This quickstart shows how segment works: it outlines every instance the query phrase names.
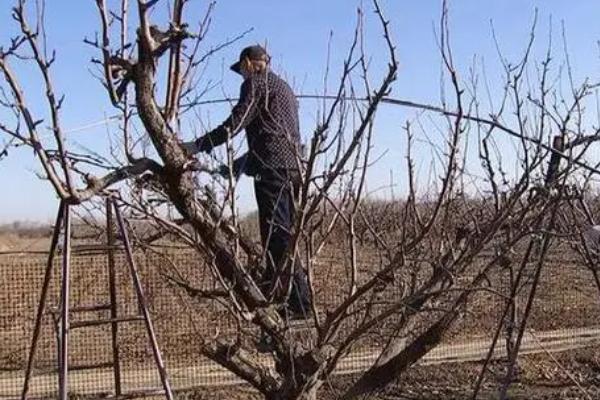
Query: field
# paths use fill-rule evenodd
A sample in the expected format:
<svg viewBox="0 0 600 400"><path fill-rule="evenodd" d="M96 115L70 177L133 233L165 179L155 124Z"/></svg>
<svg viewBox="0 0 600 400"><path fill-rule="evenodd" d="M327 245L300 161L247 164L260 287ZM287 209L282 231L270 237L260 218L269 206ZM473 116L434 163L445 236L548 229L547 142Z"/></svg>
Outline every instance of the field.
<svg viewBox="0 0 600 400"><path fill-rule="evenodd" d="M529 345L540 354L525 357L521 363L520 381L515 387L515 398L549 398L566 390L583 393L572 381L593 391L599 386L598 358L600 298L589 271L577 263L572 253L555 249L547 265L528 325ZM167 282L163 275L181 274L195 286L210 290L215 284L206 267L193 252L169 249L158 252L137 252L136 257L161 348L175 388L179 389L181 399L222 398L252 398L252 391L240 387L218 390L218 386L239 382L235 377L222 372L200 354L200 344L203 339L217 335L235 335L235 322L226 309L215 302L193 300ZM381 398L464 398L481 367L479 362L496 327L504 301L496 294L486 291L479 294L469 304L455 328L446 337L438 355L414 369L395 387L388 390ZM45 259L43 254L9 255L0 256L0 281L5 282L0 298L0 381L12 383L0 389L0 398L15 398L19 393L33 326L35 312L42 283ZM142 323L130 322L119 325L119 352L126 391L159 386L158 376L153 369L151 350ZM72 302L74 306L88 306L107 302L107 257L102 253L86 250L74 254L72 270ZM52 396L56 389L55 361L56 351L56 307L58 303L58 260L56 260L49 301L36 358L32 394ZM110 362L112 357L109 325L75 330L71 334L71 366L85 366ZM338 303L344 290L344 249L330 249L317 262L315 281L321 282L317 288L317 302L322 310ZM345 374L332 382L333 387L342 386L351 379L351 374L369 366L381 343L382 337L374 336L369 340L362 341L358 349L345 360L339 372ZM109 393L112 389L112 369L105 369L72 372L76 393ZM126 269L123 254L117 255L119 315L131 315L137 312L134 292ZM367 274L382 262L374 249L366 246L360 250L360 273ZM498 293L507 292L507 278L500 270L490 284ZM107 318L106 310L73 315L73 321ZM20 243L43 251L44 239L36 238ZM540 338L549 331L561 338L545 347ZM492 373L484 392L491 396L496 384ZM496 360L491 369L501 370L503 364ZM498 357L502 356L504 345L502 341L498 346ZM400 397L411 392L413 397Z"/></svg>

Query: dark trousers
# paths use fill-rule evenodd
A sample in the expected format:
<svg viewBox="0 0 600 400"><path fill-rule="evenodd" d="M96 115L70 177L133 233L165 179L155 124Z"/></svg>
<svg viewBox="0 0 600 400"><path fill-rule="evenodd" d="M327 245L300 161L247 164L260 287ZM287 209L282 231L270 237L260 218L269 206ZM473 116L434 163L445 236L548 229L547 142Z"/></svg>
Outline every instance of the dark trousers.
<svg viewBox="0 0 600 400"><path fill-rule="evenodd" d="M291 273L292 284L290 295L287 301L287 305L292 312L309 313L311 300L306 274L297 258L293 259L293 266L286 262L286 252L291 244L295 213L294 202L298 195L300 182L297 172L286 170L268 170L256 175L254 185L258 207L260 231L266 262L263 280L269 290L281 296L286 295Z"/></svg>

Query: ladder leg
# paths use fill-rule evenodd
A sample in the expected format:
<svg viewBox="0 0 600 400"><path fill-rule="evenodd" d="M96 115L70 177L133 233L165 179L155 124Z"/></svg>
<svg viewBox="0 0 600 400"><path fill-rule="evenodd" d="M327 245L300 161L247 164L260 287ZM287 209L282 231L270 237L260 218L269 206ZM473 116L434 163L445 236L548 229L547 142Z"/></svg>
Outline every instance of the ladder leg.
<svg viewBox="0 0 600 400"><path fill-rule="evenodd" d="M46 305L47 295L50 284L52 273L53 262L60 234L62 226L65 204L61 201L57 214L47 261L42 289L38 305L34 327L33 335L29 351L22 392L21 399L24 400L27 398L35 354L37 347L45 305Z"/></svg>
<svg viewBox="0 0 600 400"><path fill-rule="evenodd" d="M113 204L111 200L107 198L106 203L107 237L108 253L108 272L109 284L110 306L110 317L113 321L111 324L111 336L113 356L113 365L115 392L116 397L122 395L121 376L118 337L118 323L116 319L118 318L115 269L114 250L113 248L115 243L114 232L113 209Z"/></svg>
<svg viewBox="0 0 600 400"><path fill-rule="evenodd" d="M68 348L69 316L70 262L71 244L71 219L69 206L65 206L64 211L64 239L62 263L61 290L61 296L60 327L59 336L60 340L59 345L60 352L58 361L59 367L59 400L68 400Z"/></svg>
<svg viewBox="0 0 600 400"><path fill-rule="evenodd" d="M115 212L119 230L123 240L127 261L134 284L138 301L140 305L144 320L145 325L152 347L153 354L160 377L163 388L167 399L172 400L173 397L166 371L157 342L150 316L147 306L143 289L139 277L133 256L129 239L122 215L116 202L112 200Z"/></svg>

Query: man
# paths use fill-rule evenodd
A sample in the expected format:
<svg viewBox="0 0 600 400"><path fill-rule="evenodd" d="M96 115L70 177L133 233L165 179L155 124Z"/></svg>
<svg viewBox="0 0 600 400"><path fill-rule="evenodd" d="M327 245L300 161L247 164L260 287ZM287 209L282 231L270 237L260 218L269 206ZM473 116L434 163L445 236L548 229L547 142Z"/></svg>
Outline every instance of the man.
<svg viewBox="0 0 600 400"><path fill-rule="evenodd" d="M222 144L242 130L246 130L249 152L234 163L234 175L239 175L240 170L254 177L255 194L258 206L260 232L266 260L265 272L261 284L267 296L271 293L279 294L279 300L286 300L288 283L290 279L289 272L293 271L291 293L286 302L287 318L305 318L310 311L310 295L305 272L295 258L294 265L287 264L284 256L292 238L291 231L294 225L294 202L297 198L300 182L300 138L297 99L288 84L269 69L270 58L263 47L256 45L243 49L237 62L230 68L245 79L241 86L239 101L232 110L231 115L219 126L193 142L183 143L189 153L210 152L213 148Z"/></svg>

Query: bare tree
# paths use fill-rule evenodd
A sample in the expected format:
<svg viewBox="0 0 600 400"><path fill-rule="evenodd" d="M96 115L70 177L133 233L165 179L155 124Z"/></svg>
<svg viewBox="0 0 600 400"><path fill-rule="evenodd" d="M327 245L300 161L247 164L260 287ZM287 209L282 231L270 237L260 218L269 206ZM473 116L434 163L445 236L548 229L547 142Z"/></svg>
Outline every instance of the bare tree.
<svg viewBox="0 0 600 400"><path fill-rule="evenodd" d="M374 85L363 35L363 11L359 9L357 26L333 94L323 93L320 120L309 139L307 157L298 157L304 168L293 243L288 250L286 269L294 269L294 259L300 258L309 274L314 300L313 318L305 323L306 334L300 339L291 325L277 310L282 297L261 291L256 280L264 260L263 252L242 232L235 208L235 177L221 181L218 191L197 185L196 174L211 171L207 163L189 157L182 146L183 122L202 102L195 92L202 84L198 71L211 55L234 40L203 50L213 5L209 5L204 19L194 31L184 20L188 0L173 0L168 20L160 26L152 22L152 10L163 3L156 0L122 1L112 10L105 0L96 0L100 29L94 40L85 40L98 50L99 58L92 61L101 70L101 81L120 118L120 149L113 149L118 166L93 154L77 154L66 148L60 116L63 103L52 83L53 52L49 56L41 16L28 16L36 6L19 0L12 13L21 33L0 51L0 70L3 74L2 105L13 113L14 121L0 122L0 128L8 137L7 145L26 145L33 149L47 179L61 199L74 205L113 195L112 186L124 188L120 199L131 211L150 219L161 234L166 232L192 248L209 266L220 289L209 292L197 289L180 277L171 280L196 298L222 302L239 325L235 338L207 338L201 343L204 354L257 388L268 399L313 399L344 356L365 339L378 338L378 360L341 395L350 400L387 386L437 345L463 313L470 299L483 291L494 291L489 278L501 270L537 261L540 272L553 232L563 184L580 172L597 173L584 160L585 151L599 134L571 133L573 121L581 121L581 101L590 94L590 83L573 90L571 103L549 104L555 93L549 78L550 52L541 65L538 88L525 91L523 82L534 36L518 64L505 63L506 84L497 104L484 116L475 75L465 81L459 76L450 45L447 8L444 1L440 22L439 45L445 82L451 93L438 107L389 97L398 72L398 61L387 18L376 0L372 3L387 49L388 68ZM403 125L407 143L406 160L397 163L406 173L408 193L398 212L376 222L364 203L366 173L371 164L376 114L382 104L416 108L436 116L443 140L429 142L435 155L435 177L426 190L419 183L413 152L419 121ZM320 301L317 263L332 239L341 237L349 249L349 257L339 260L343 287L333 302ZM14 64L34 62L45 85L46 115L33 115ZM275 369L266 368L255 355L259 332L264 332L274 343L270 356ZM358 259L365 240L373 242L380 260L362 269ZM468 147L475 139L481 175L469 183ZM571 146L558 149L544 144L550 132L558 132L565 144L572 135ZM497 136L510 137L515 158L501 157ZM44 145L38 128L48 119L53 133L53 145ZM543 179L550 154L556 155L551 178ZM523 242L531 247L519 261L515 250ZM151 150L143 149L143 137L151 140ZM482 262L478 255L491 251L493 256ZM143 134L137 138L132 126L142 126ZM99 168L108 171L103 177L91 174ZM518 353L518 345L509 350L511 361ZM228 163L233 159L233 147L228 145ZM567 167L559 167L560 159L568 159ZM136 37L128 38L131 26Z"/></svg>

